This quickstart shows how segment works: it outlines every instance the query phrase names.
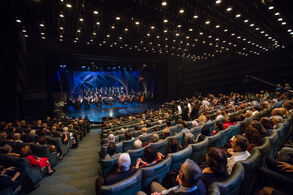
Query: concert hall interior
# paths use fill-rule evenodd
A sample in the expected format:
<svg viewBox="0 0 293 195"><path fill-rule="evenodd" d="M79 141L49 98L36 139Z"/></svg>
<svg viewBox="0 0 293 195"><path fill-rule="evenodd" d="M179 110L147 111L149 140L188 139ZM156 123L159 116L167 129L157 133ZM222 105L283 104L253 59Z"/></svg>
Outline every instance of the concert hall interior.
<svg viewBox="0 0 293 195"><path fill-rule="evenodd" d="M1 2L0 91L0 195L70 194L141 195L145 194L160 195L164 194L211 195L284 195L293 193L293 68L293 0L288 0L8 0Z"/></svg>

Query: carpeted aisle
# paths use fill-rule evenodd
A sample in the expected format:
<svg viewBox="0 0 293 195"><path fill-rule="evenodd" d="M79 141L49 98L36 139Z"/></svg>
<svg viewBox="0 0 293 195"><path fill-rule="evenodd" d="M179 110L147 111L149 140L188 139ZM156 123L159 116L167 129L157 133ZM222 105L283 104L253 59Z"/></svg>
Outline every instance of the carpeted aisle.
<svg viewBox="0 0 293 195"><path fill-rule="evenodd" d="M90 195L95 195L95 181L98 175L99 165L99 157L98 153L100 149L100 129L91 129L90 131L83 139L80 143L77 149L72 149L56 167L55 165L56 172L52 176L48 176L42 179L40 183L40 187L31 193L31 195L61 195L68 194L73 195L77 194Z"/></svg>

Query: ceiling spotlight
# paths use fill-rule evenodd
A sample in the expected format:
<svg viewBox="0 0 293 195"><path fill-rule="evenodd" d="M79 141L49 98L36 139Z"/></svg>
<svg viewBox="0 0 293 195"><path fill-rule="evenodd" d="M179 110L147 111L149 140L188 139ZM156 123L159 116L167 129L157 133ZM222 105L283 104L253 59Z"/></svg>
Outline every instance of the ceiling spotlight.
<svg viewBox="0 0 293 195"><path fill-rule="evenodd" d="M97 25L100 25L100 22L96 22Z"/></svg>
<svg viewBox="0 0 293 195"><path fill-rule="evenodd" d="M179 36L179 33L176 33L176 36Z"/></svg>
<svg viewBox="0 0 293 195"><path fill-rule="evenodd" d="M44 32L41 32L41 35L44 35Z"/></svg>
<svg viewBox="0 0 293 195"><path fill-rule="evenodd" d="M192 29L191 27L189 30L190 32L194 30Z"/></svg>
<svg viewBox="0 0 293 195"><path fill-rule="evenodd" d="M278 21L282 21L283 19L282 18L278 18Z"/></svg>
<svg viewBox="0 0 293 195"><path fill-rule="evenodd" d="M286 25L286 22L282 22L282 25Z"/></svg>
<svg viewBox="0 0 293 195"><path fill-rule="evenodd" d="M120 20L120 17L116 17L116 20Z"/></svg>
<svg viewBox="0 0 293 195"><path fill-rule="evenodd" d="M286 31L290 32L293 30L289 29Z"/></svg>
<svg viewBox="0 0 293 195"><path fill-rule="evenodd" d="M61 38L64 36L62 35L58 36Z"/></svg>
<svg viewBox="0 0 293 195"><path fill-rule="evenodd" d="M251 25L250 23L250 27L253 27L254 26L253 22Z"/></svg>
<svg viewBox="0 0 293 195"><path fill-rule="evenodd" d="M108 34L105 36L109 38L111 36Z"/></svg>
<svg viewBox="0 0 293 195"><path fill-rule="evenodd" d="M214 26L217 28L218 28L221 26L219 25Z"/></svg>
<svg viewBox="0 0 293 195"><path fill-rule="evenodd" d="M17 23L21 23L21 20L17 19L16 20Z"/></svg>
<svg viewBox="0 0 293 195"><path fill-rule="evenodd" d="M134 23L137 25L141 24L137 21Z"/></svg>
<svg viewBox="0 0 293 195"><path fill-rule="evenodd" d="M94 37L96 34L96 32L93 32Z"/></svg>
<svg viewBox="0 0 293 195"><path fill-rule="evenodd" d="M238 14L234 17L238 18L241 17L241 14Z"/></svg>
<svg viewBox="0 0 293 195"><path fill-rule="evenodd" d="M82 18L78 19L82 22L85 20Z"/></svg>
<svg viewBox="0 0 293 195"><path fill-rule="evenodd" d="M128 28L123 29L126 31L128 31Z"/></svg>
<svg viewBox="0 0 293 195"><path fill-rule="evenodd" d="M179 25L176 26L179 28L183 27L179 24Z"/></svg>
<svg viewBox="0 0 293 195"><path fill-rule="evenodd" d="M61 27L59 27L60 30L64 30L63 29L62 25Z"/></svg>
<svg viewBox="0 0 293 195"><path fill-rule="evenodd" d="M62 18L64 18L64 15L62 14L58 15Z"/></svg>
<svg viewBox="0 0 293 195"><path fill-rule="evenodd" d="M179 11L180 14L183 14L184 12L183 8L182 10L181 8Z"/></svg>
<svg viewBox="0 0 293 195"><path fill-rule="evenodd" d="M262 34L266 32L262 31L260 33Z"/></svg>
<svg viewBox="0 0 293 195"><path fill-rule="evenodd" d="M122 37L119 37L119 40L122 40Z"/></svg>
<svg viewBox="0 0 293 195"><path fill-rule="evenodd" d="M47 39L44 37L42 37L42 39Z"/></svg>
<svg viewBox="0 0 293 195"><path fill-rule="evenodd" d="M166 19L164 19L163 22L166 23L169 21Z"/></svg>
<svg viewBox="0 0 293 195"><path fill-rule="evenodd" d="M70 4L66 4L66 7L71 8L73 6Z"/></svg>
<svg viewBox="0 0 293 195"><path fill-rule="evenodd" d="M278 12L275 13L276 17L277 16L281 14Z"/></svg>
<svg viewBox="0 0 293 195"><path fill-rule="evenodd" d="M162 3L162 6L166 6L167 4L166 0L165 2L164 0Z"/></svg>
<svg viewBox="0 0 293 195"><path fill-rule="evenodd" d="M244 23L247 23L248 21L248 19L244 20Z"/></svg>
<svg viewBox="0 0 293 195"><path fill-rule="evenodd" d="M44 27L44 23L43 25L41 22L40 27Z"/></svg>
<svg viewBox="0 0 293 195"><path fill-rule="evenodd" d="M228 30L229 29L224 29L224 32L227 32Z"/></svg>
<svg viewBox="0 0 293 195"><path fill-rule="evenodd" d="M28 37L28 35L23 35L26 37Z"/></svg>
<svg viewBox="0 0 293 195"><path fill-rule="evenodd" d="M96 15L99 13L97 12L99 11L95 10L92 12Z"/></svg>
<svg viewBox="0 0 293 195"><path fill-rule="evenodd" d="M216 0L216 4L220 4L221 2L221 0Z"/></svg>
<svg viewBox="0 0 293 195"><path fill-rule="evenodd" d="M82 31L79 29L76 31L80 33Z"/></svg>
<svg viewBox="0 0 293 195"><path fill-rule="evenodd" d="M164 33L167 33L167 30L164 30Z"/></svg>
<svg viewBox="0 0 293 195"><path fill-rule="evenodd" d="M155 29L155 27L153 26L151 26L151 29Z"/></svg>
<svg viewBox="0 0 293 195"><path fill-rule="evenodd" d="M198 18L198 15L194 15L193 18L196 19Z"/></svg>
<svg viewBox="0 0 293 195"><path fill-rule="evenodd" d="M200 32L199 35L203 35L203 32Z"/></svg>
<svg viewBox="0 0 293 195"><path fill-rule="evenodd" d="M232 7L229 7L225 10L228 12L232 11Z"/></svg>
<svg viewBox="0 0 293 195"><path fill-rule="evenodd" d="M208 20L204 23L206 24L210 24L210 21Z"/></svg>
<svg viewBox="0 0 293 195"><path fill-rule="evenodd" d="M115 29L115 26L111 26L112 29Z"/></svg>
<svg viewBox="0 0 293 195"><path fill-rule="evenodd" d="M267 8L270 10L275 9L273 8L275 7L271 6Z"/></svg>

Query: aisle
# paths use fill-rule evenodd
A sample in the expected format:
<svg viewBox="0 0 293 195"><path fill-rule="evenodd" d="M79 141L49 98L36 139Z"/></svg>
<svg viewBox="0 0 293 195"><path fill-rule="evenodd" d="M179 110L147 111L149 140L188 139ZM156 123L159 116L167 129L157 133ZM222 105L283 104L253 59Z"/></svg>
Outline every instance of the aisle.
<svg viewBox="0 0 293 195"><path fill-rule="evenodd" d="M96 129L91 129L90 132L83 139L80 143L78 148L71 150L57 166L55 166L56 172L51 176L43 178L40 183L40 187L31 193L31 195L58 195L62 194L79 195L95 195L95 181L98 175L99 164L98 163L99 158L98 153L100 149L100 130Z"/></svg>

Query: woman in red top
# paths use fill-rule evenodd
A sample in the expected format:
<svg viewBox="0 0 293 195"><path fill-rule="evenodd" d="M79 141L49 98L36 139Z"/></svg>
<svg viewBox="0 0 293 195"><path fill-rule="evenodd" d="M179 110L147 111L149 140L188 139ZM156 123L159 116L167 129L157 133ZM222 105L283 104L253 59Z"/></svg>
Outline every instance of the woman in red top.
<svg viewBox="0 0 293 195"><path fill-rule="evenodd" d="M151 166L164 159L164 155L160 153L155 151L155 149L151 146L144 148L144 153L142 158L138 158L137 161L135 168L139 168Z"/></svg>
<svg viewBox="0 0 293 195"><path fill-rule="evenodd" d="M25 146L21 148L22 157L24 157L28 159L30 166L34 167L39 166L41 170L44 167L46 167L47 170L49 175L52 175L55 171L55 170L51 168L49 163L48 158L42 157L38 157L31 154L32 152L30 148L30 146Z"/></svg>
<svg viewBox="0 0 293 195"><path fill-rule="evenodd" d="M234 115L229 115L231 116L226 117L226 119L223 125L224 129L226 129L230 126L236 125L236 119Z"/></svg>

